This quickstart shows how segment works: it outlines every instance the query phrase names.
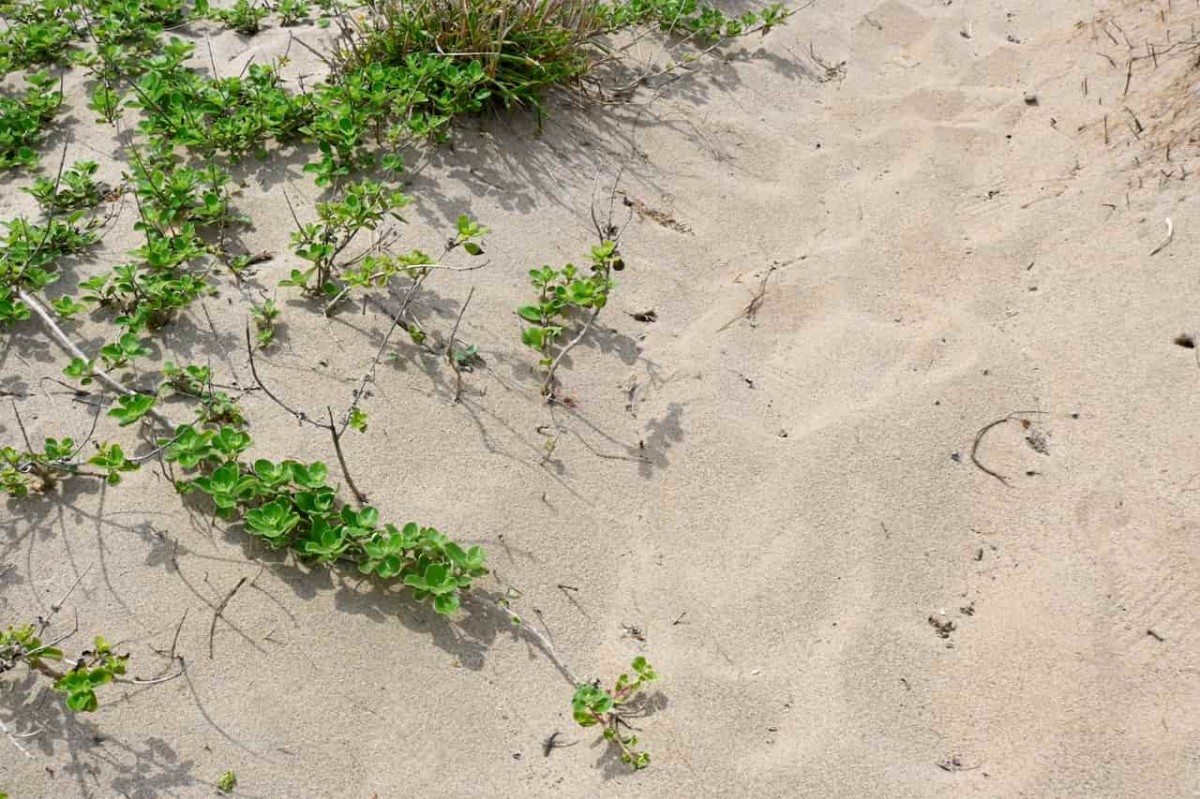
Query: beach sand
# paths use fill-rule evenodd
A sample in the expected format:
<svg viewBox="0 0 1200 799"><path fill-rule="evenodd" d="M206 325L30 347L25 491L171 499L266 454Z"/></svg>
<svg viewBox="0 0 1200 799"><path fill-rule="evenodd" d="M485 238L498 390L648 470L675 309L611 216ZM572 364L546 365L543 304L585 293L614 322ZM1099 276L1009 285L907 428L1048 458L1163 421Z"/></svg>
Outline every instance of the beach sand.
<svg viewBox="0 0 1200 799"><path fill-rule="evenodd" d="M56 696L17 674L0 695L0 719L21 732L31 758L1 740L0 785L14 797L204 797L230 768L244 797L1179 797L1200 795L1200 432L1200 360L1173 338L1200 332L1197 248L1195 50L1180 46L1200 14L1186 4L957 0L821 1L660 90L643 89L630 107L550 102L544 132L522 114L471 121L410 180L414 204L400 241L434 251L462 212L490 225L485 269L434 274L418 310L442 342L473 286L458 338L478 346L485 364L464 377L461 403L446 364L399 341L364 402L369 434L346 438L348 465L384 519L420 522L487 549L494 574L482 587L508 597L580 677L610 680L641 653L663 674L636 728L653 764L633 774L570 718L571 686L532 640L476 608L449 624L396 593L298 565L181 501L153 465L110 489L82 483L59 497L8 504L0 534L0 602L9 621L42 616L79 579L54 625L80 628L68 648L102 632L132 654L131 674L161 674L175 633L187 676L153 687L109 686L96 713L69 716ZM277 252L242 290L230 282L195 310L160 336L161 358L212 364L225 379L252 385L242 340L247 304L294 268L285 191L305 221L319 196L296 154L238 168L254 229L241 236L246 252ZM527 269L583 259L594 240L591 209L621 225L625 271L597 326L559 373L569 406L547 408L513 309L528 297ZM280 288L283 332L256 364L275 394L314 413L345 407L390 322L374 305L326 318ZM31 437L86 433L89 409L38 392L68 359L30 322L15 328L2 371L35 395L19 404ZM333 461L328 440L253 391L244 401L258 454ZM78 77L68 79L73 136L67 159L96 158L107 181L119 182L119 134L91 120ZM214 63L230 73L288 51L288 31L272 27L251 40L227 32L212 38ZM128 204L95 259L72 267L79 277L105 270L137 241ZM11 181L0 196L4 219L34 208ZM322 71L318 60L292 46L289 78ZM10 408L0 412L4 444L20 440ZM108 328L85 322L81 340L97 346ZM50 139L42 166L52 171L63 139ZM211 637L213 609L241 579Z"/></svg>

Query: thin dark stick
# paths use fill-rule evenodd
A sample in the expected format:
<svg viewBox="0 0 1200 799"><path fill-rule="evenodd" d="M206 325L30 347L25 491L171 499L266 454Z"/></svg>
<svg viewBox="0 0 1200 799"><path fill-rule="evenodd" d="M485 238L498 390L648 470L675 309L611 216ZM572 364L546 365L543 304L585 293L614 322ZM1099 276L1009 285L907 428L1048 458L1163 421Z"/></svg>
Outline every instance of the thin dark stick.
<svg viewBox="0 0 1200 799"><path fill-rule="evenodd" d="M256 369L249 326L247 325L245 332L246 344L251 374L256 384L270 399L300 422L323 428L324 425L308 417L306 413L291 408L271 391L260 378Z"/></svg>
<svg viewBox="0 0 1200 799"><path fill-rule="evenodd" d="M472 286L466 299L461 307L448 342L446 352L447 359L456 376L456 383L452 402L456 403L460 401L462 384L462 371L455 356L454 344L458 329L476 288Z"/></svg>
<svg viewBox="0 0 1200 799"><path fill-rule="evenodd" d="M580 343L590 330L600 312L601 308L595 307L580 331L558 354L549 366L541 391L542 395L552 396L552 389L557 369L564 358L574 347Z"/></svg>
<svg viewBox="0 0 1200 799"><path fill-rule="evenodd" d="M983 465L977 457L978 450L986 434L996 427L1009 421L1020 418L1025 415L1042 414L1047 412L1038 410L1029 410L1013 412L982 427L976 434L970 453L970 459L977 468L998 480L1007 487L1011 487L1007 478Z"/></svg>
<svg viewBox="0 0 1200 799"><path fill-rule="evenodd" d="M222 600L215 609L213 618L210 626L209 639L209 651L210 659L214 658L214 645L215 629L217 622L222 616L224 610L232 598L246 581L248 577L242 576L233 588Z"/></svg>
<svg viewBox="0 0 1200 799"><path fill-rule="evenodd" d="M354 412L357 408L365 394L366 386L373 380L378 364L383 357L390 339L396 328L400 325L410 303L418 290L430 273L429 269L425 270L409 289L399 309L394 316L392 323L384 337L376 354L354 393L352 402L344 415L340 432L344 433ZM442 259L449 252L448 248L442 255Z"/></svg>
<svg viewBox="0 0 1200 799"><path fill-rule="evenodd" d="M249 326L245 330L246 345L251 373L257 385L269 398L299 421L327 431L330 435L341 470L348 486L360 504L367 503L367 497L358 488L354 482L347 465L341 445L341 437L348 425L343 425L340 431L334 420L331 407L327 406L329 423L319 422L308 417L306 413L293 409L270 391L258 375L255 364ZM348 414L352 413L357 404L357 397Z"/></svg>
<svg viewBox="0 0 1200 799"><path fill-rule="evenodd" d="M772 274L779 268L780 264L772 264L762 278L757 291L748 304L739 314L719 328L717 332L722 332L743 318L748 319L753 324L756 314L763 304L768 283Z"/></svg>
<svg viewBox="0 0 1200 799"><path fill-rule="evenodd" d="M977 451L985 435L994 428L1011 420L1012 416L1010 415L994 421L981 428L977 433L974 440L970 454L970 459L975 466L982 471L998 480L1007 487L1011 487L1007 478L983 465L977 457Z"/></svg>
<svg viewBox="0 0 1200 799"><path fill-rule="evenodd" d="M358 489L353 480L345 460L340 442L341 436L334 421L331 407L327 406L327 411L329 419L329 424L327 428L330 434L340 467L348 486L360 504L366 504L368 500L366 496Z"/></svg>
<svg viewBox="0 0 1200 799"><path fill-rule="evenodd" d="M33 455L33 450L27 432L20 415L15 399L10 398L10 402L19 428L25 443L28 454Z"/></svg>
<svg viewBox="0 0 1200 799"><path fill-rule="evenodd" d="M67 600L86 576L90 573L92 566L90 566L81 574L77 578L60 599L55 603L51 605L51 613L43 619L39 619L39 627L44 631L49 625L55 614L59 612Z"/></svg>
<svg viewBox="0 0 1200 799"><path fill-rule="evenodd" d="M70 458L74 459L91 440L95 432L100 414L98 407L92 415L92 424L85 438L76 446L75 450L71 453Z"/></svg>
<svg viewBox="0 0 1200 799"><path fill-rule="evenodd" d="M176 660L176 652L177 642L183 625L188 615L189 609L185 608L185 611L175 629L172 640L168 656L168 663L164 670L164 672L170 669L171 665ZM162 654L162 650L155 650L158 654Z"/></svg>

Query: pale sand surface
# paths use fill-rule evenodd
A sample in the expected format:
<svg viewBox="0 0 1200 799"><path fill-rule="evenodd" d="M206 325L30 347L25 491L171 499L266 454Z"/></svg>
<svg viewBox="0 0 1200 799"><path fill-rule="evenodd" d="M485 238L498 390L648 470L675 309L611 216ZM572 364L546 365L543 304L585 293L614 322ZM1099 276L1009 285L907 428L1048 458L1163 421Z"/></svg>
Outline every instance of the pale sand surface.
<svg viewBox="0 0 1200 799"><path fill-rule="evenodd" d="M133 672L153 674L182 614L187 677L148 689L111 688L96 714L66 719L56 696L4 692L0 719L43 730L28 740L30 760L0 740L0 783L15 797L205 797L222 771L236 770L241 797L1180 797L1200 795L1200 461L1198 360L1171 339L1200 329L1199 220L1191 59L1138 60L1126 95L1127 58L1191 35L1192 4L944 0L820 1L732 59L672 85L646 109L551 107L544 136L523 118L470 122L413 182L417 203L403 241L431 249L460 211L491 225L488 268L434 277L421 311L444 337L471 285L477 289L460 331L486 358L455 406L450 371L402 344L369 398L370 435L348 440L350 465L386 519L419 520L487 549L501 585L521 590L515 608L546 627L576 673L609 679L640 652L664 674L654 712L637 722L654 764L631 775L570 721L570 688L543 653L492 619L466 613L452 626L394 595L299 567L185 510L157 469L143 469L117 488L7 506L0 536L4 619L36 618L84 573L69 603L84 636L103 631L134 654ZM511 310L526 297L525 269L581 257L593 239L589 211L599 172L602 199L622 164L621 187L639 205L621 243L628 264L610 310L561 375L576 408L554 412L564 431L547 463L538 426L552 423ZM297 405L343 407L388 324L379 311L343 313L332 322L289 300L282 344L260 361L264 379ZM268 289L291 268L285 189L307 219L318 191L287 155L245 169L246 249L280 252L256 277ZM163 333L162 356L204 362L249 381L241 337L247 297L229 285L207 303L221 344L198 312ZM259 453L333 461L327 441L256 395L245 399ZM17 328L2 373L33 387L62 368L64 356L30 323ZM117 136L91 123L74 77L72 158L94 157L115 182ZM228 33L212 40L216 61L229 70L285 52L288 33L272 28L250 41ZM86 433L87 413L61 397L23 403L34 436ZM109 267L135 240L129 208L81 275ZM230 601L208 654L211 607L243 576L256 579ZM1008 485L971 464L972 441L982 426L1018 411L1026 415L989 431L976 455ZM4 219L33 208L16 182L0 194ZM738 318L775 264L753 320ZM295 47L290 75L320 70ZM542 741L557 730L569 746L544 755ZM1174 240L1152 257L1170 217ZM642 324L628 315L651 308L659 321ZM6 408L4 443L19 435ZM956 627L940 638L929 617ZM93 346L105 329L78 331Z"/></svg>

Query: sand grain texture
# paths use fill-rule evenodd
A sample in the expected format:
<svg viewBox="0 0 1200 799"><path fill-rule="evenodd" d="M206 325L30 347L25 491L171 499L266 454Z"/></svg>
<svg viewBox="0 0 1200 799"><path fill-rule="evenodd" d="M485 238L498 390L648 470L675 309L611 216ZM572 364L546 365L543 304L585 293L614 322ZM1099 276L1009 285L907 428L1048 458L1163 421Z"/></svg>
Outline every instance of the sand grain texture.
<svg viewBox="0 0 1200 799"><path fill-rule="evenodd" d="M133 652L135 673L154 672L182 614L187 678L150 689L113 690L97 714L67 718L52 695L0 692L0 719L41 729L25 758L1 740L0 782L15 797L208 797L219 773L234 768L245 797L559 796L702 797L1180 797L1200 794L1200 519L1197 360L1171 338L1200 331L1194 126L1196 74L1186 56L1139 62L1125 94L1127 47L1111 20L1137 45L1187 37L1197 13L1157 3L892 0L813 4L780 29L666 89L648 110L554 106L542 138L527 119L471 121L415 180L410 242L434 242L463 210L491 225L488 269L433 277L421 311L444 337L470 287L477 288L459 337L479 345L487 367L467 377L463 403L451 403L452 373L409 349L372 386L370 436L347 440L351 467L385 519L419 520L486 548L501 585L520 589L519 611L544 624L576 673L609 679L641 652L664 674L654 712L637 723L654 765L630 775L570 722L570 688L542 653L479 613L450 626L403 599L297 566L182 509L157 469L144 469L118 488L8 506L0 536L4 617L35 618L88 568L72 598L83 632L103 631ZM511 311L524 297L526 268L578 258L591 242L589 211L598 171L608 186L622 164L625 271L611 310L561 372L575 407L554 410L561 438L545 464L539 425L551 424ZM375 309L326 320L288 301L282 344L259 361L272 388L307 408L344 407L388 323ZM285 253L292 223L280 191L310 215L317 190L285 154L245 168L246 250ZM164 357L193 358L249 380L240 340L247 296L228 286L207 304L223 343L217 347L199 312L164 334ZM327 441L254 395L246 400L258 452L333 462ZM0 369L34 388L66 361L32 325L18 326ZM117 137L97 126L74 91L71 157L100 157L114 182ZM85 433L87 415L63 398L21 406L34 436ZM286 33L272 29L252 40L222 34L212 46L230 72L286 49ZM242 576L254 579L228 603L208 658L210 609ZM1024 415L987 433L976 456L1009 485L975 468L969 455L980 427L1018 411ZM104 247L116 259L133 242L129 209ZM260 266L257 282L269 288L292 267L286 256ZM31 207L10 182L0 197L6 219ZM542 740L557 730L568 746L543 755ZM773 268L753 318L739 318ZM18 435L10 413L0 423L6 444ZM1171 217L1174 240L1152 257ZM929 619L956 626L941 638Z"/></svg>

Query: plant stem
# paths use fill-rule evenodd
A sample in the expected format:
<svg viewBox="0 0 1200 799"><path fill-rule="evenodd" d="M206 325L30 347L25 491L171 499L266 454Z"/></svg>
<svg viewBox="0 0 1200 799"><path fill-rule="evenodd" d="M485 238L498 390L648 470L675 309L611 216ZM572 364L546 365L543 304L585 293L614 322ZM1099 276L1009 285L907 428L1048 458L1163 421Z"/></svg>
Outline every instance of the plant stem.
<svg viewBox="0 0 1200 799"><path fill-rule="evenodd" d="M556 370L563 359L588 333L599 314L601 309L597 307L593 311L580 331L559 353L553 360L548 369L542 386L541 393L548 397L552 396L552 387Z"/></svg>
<svg viewBox="0 0 1200 799"><path fill-rule="evenodd" d="M367 503L367 497L357 487L352 478L344 457L340 441L342 433L338 431L332 412L331 407L327 406L327 410L329 421L328 427L339 464L348 486L361 506Z"/></svg>
<svg viewBox="0 0 1200 799"><path fill-rule="evenodd" d="M456 335L463 317L474 293L476 287L472 286L466 299L461 307L447 344L446 354L448 361L456 376L456 381L453 399L454 404L460 401L462 382L462 371L456 359L454 347Z"/></svg>

